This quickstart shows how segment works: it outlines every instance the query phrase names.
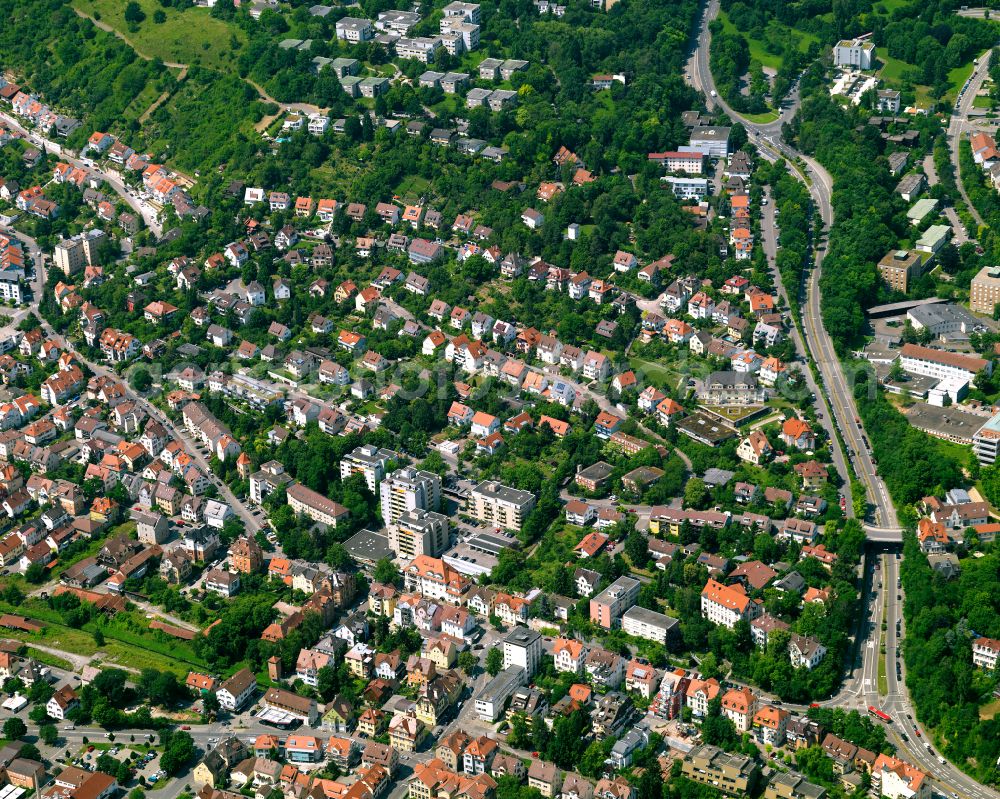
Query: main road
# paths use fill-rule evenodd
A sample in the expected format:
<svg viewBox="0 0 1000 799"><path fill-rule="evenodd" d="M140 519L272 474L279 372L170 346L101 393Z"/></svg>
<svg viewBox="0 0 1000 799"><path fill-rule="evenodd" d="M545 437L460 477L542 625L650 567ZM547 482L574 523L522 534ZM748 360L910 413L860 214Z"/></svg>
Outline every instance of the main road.
<svg viewBox="0 0 1000 799"><path fill-rule="evenodd" d="M1000 793L976 781L949 763L925 737L916 717L905 686L905 668L899 649L902 639L902 596L899 578L899 555L891 553L879 556L880 570L873 570L873 579L881 580L882 590L875 593L875 601L882 605L878 612L885 622L885 653L887 692L885 697L879 696L877 678L878 662L880 650L877 637L870 641L865 656L864 702L879 708L891 716L895 722L889 728L889 736L903 753L903 757L932 776L939 785L950 787L962 796L977 799L998 799ZM895 663L900 665L902 679L897 679ZM901 626L897 634L897 623Z"/></svg>
<svg viewBox="0 0 1000 799"><path fill-rule="evenodd" d="M844 483L842 490L845 500L847 517L853 517L854 513L850 467L841 446L837 443L834 419L830 413L822 392L816 382L813 374L807 365L802 371L806 387L816 398L816 402L822 403L823 412L818 414L820 423L826 431L831 442L831 448L834 464ZM774 202L769 202L764 208L761 221L762 246L774 279L776 288L785 305L789 305L787 291L776 264L778 227L775 215L776 208ZM791 335L797 354L803 363L807 364L809 351L797 325L792 327ZM778 157L762 148L761 153L769 160L774 160ZM770 200L770 190L766 189L766 195Z"/></svg>
<svg viewBox="0 0 1000 799"><path fill-rule="evenodd" d="M890 730L901 756L926 771L936 782L972 799L1000 799L1000 794L969 777L944 759L918 732L904 680L896 680L897 651L902 635L896 633L897 620L901 624L902 591L899 585L897 555L882 558L883 566L876 570L872 558L866 558L866 571L862 602L872 602L871 638L858 640L862 650L861 663L832 702L841 706L863 707L871 705L885 709L897 722ZM884 483L877 474L857 412L853 394L831 340L822 323L819 280L826 245L818 243L813 264L804 288L803 318L806 342L817 366L855 470L868 489L880 527L868 525L869 540L892 540L898 538L898 519ZM807 184L827 232L833 223L832 178L819 163L781 141L782 120L799 106L797 94L775 121L760 126L733 111L717 94L709 67L710 34L708 25L718 12L718 0L709 0L686 74L691 83L705 94L709 105L713 104L744 125L753 144L789 159L793 172ZM883 619L886 625L887 696L883 702L878 693L879 636ZM817 399L826 404L826 397L818 393Z"/></svg>
<svg viewBox="0 0 1000 799"><path fill-rule="evenodd" d="M985 224L983 219L968 197L961 174L960 161L960 144L965 134L971 131L970 114L973 109L975 97L988 75L991 50L987 50L978 60L973 72L964 84L961 97L957 98L948 129L948 136L950 140L950 154L955 174L956 183L961 196L970 213L980 227Z"/></svg>
<svg viewBox="0 0 1000 799"><path fill-rule="evenodd" d="M869 537L875 540L898 540L899 533L896 512L884 483L877 473L857 411L852 390L830 337L822 324L819 283L822 261L826 251L823 241L815 247L814 263L800 292L805 343L818 370L823 391L817 393L817 401L827 414L832 410L832 416L847 448L847 454L857 475L867 488L874 510L875 525L869 529ZM719 0L710 0L703 14L694 49L686 70L686 76L692 85L704 93L710 106L716 105L730 117L743 125L752 143L786 159L796 175L806 182L824 225L824 236L833 222L832 195L833 181L828 172L814 159L795 150L781 139L783 124L794 116L800 102L797 86L784 104L775 120L760 125L737 113L717 94L709 63L711 35L709 25L719 11Z"/></svg>

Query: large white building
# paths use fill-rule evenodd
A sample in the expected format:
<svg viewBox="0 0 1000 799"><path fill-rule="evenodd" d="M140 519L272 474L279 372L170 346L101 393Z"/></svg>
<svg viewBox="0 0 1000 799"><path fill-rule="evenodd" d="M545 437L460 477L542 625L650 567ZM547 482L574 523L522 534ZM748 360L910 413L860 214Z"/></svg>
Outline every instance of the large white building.
<svg viewBox="0 0 1000 799"><path fill-rule="evenodd" d="M712 622L732 629L740 619L754 620L760 613L760 606L744 593L734 587L724 585L710 578L704 588L701 595L701 606L702 616Z"/></svg>
<svg viewBox="0 0 1000 799"><path fill-rule="evenodd" d="M905 371L942 380L953 378L963 379L974 385L975 374L984 369L991 373L991 362L982 358L930 348L908 343L900 349L900 364Z"/></svg>
<svg viewBox="0 0 1000 799"><path fill-rule="evenodd" d="M535 496L530 492L505 486L495 481L484 481L471 490L468 498L466 510L471 516L490 525L508 529L519 530L535 504Z"/></svg>
<svg viewBox="0 0 1000 799"><path fill-rule="evenodd" d="M449 541L449 523L447 517L438 512L421 509L406 510L393 524L388 525L388 536L389 546L398 556L409 560L420 555L437 557L447 548Z"/></svg>
<svg viewBox="0 0 1000 799"><path fill-rule="evenodd" d="M503 643L503 650L504 658L503 662L504 670L513 666L523 668L530 678L537 670L543 654L541 636L537 631L521 626L515 626L506 636Z"/></svg>
<svg viewBox="0 0 1000 799"><path fill-rule="evenodd" d="M700 199L709 195L709 179L696 177L667 176L661 179L665 183L669 185L671 190L676 197L683 199Z"/></svg>
<svg viewBox="0 0 1000 799"><path fill-rule="evenodd" d="M511 666L498 674L487 684L481 693L475 700L475 711L481 719L493 724L502 714L513 693L519 688L527 683L527 673L523 668L516 666Z"/></svg>
<svg viewBox="0 0 1000 799"><path fill-rule="evenodd" d="M636 605L627 610L622 616L622 630L629 635L657 642L665 645L673 630L679 623L677 619L655 611Z"/></svg>
<svg viewBox="0 0 1000 799"><path fill-rule="evenodd" d="M374 25L369 19L345 17L336 23L335 29L337 38L353 43L357 43L367 41L374 37Z"/></svg>
<svg viewBox="0 0 1000 799"><path fill-rule="evenodd" d="M973 641L973 662L976 667L992 670L996 668L1000 657L1000 640L981 637Z"/></svg>
<svg viewBox="0 0 1000 799"><path fill-rule="evenodd" d="M689 150L700 153L710 158L726 158L729 153L729 143L731 128L722 126L699 126L692 129L689 141Z"/></svg>
<svg viewBox="0 0 1000 799"><path fill-rule="evenodd" d="M385 477L387 465L391 462L400 460L402 456L397 452L371 445L362 445L343 457L340 466L341 479L345 480L354 474L362 474L368 488L373 494L377 493L379 484Z"/></svg>
<svg viewBox="0 0 1000 799"><path fill-rule="evenodd" d="M381 483L380 492L382 519L384 524L393 526L407 511L420 510L438 510L440 505L441 487L440 475L410 467L404 467L387 476Z"/></svg>
<svg viewBox="0 0 1000 799"><path fill-rule="evenodd" d="M852 67L857 69L866 70L872 69L876 53L875 46L872 41L858 38L851 40L841 40L833 48L834 66Z"/></svg>
<svg viewBox="0 0 1000 799"><path fill-rule="evenodd" d="M654 153L648 153L648 159L657 163L669 172L683 172L695 175L703 174L705 154L699 151L691 151L679 150Z"/></svg>
<svg viewBox="0 0 1000 799"><path fill-rule="evenodd" d="M930 783L929 775L904 761L884 754L879 754L871 770L871 786L870 795L884 799L928 799L933 795Z"/></svg>

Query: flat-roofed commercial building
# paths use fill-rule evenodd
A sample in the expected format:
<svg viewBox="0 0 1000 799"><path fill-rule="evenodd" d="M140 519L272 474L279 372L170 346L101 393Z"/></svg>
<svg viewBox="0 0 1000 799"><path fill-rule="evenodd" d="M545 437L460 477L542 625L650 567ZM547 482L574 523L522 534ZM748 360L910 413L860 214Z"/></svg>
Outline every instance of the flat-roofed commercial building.
<svg viewBox="0 0 1000 799"><path fill-rule="evenodd" d="M480 695L475 699L475 709L477 714L482 720L494 723L502 714L513 693L527 682L527 672L519 666L511 666L495 676L485 687Z"/></svg>
<svg viewBox="0 0 1000 799"><path fill-rule="evenodd" d="M893 250L885 255L878 263L878 267L881 278L890 288L905 293L909 290L910 282L921 276L926 254L915 250Z"/></svg>
<svg viewBox="0 0 1000 799"><path fill-rule="evenodd" d="M857 38L852 40L841 40L833 47L834 66L843 66L852 67L862 70L868 70L872 69L876 51L874 41Z"/></svg>
<svg viewBox="0 0 1000 799"><path fill-rule="evenodd" d="M900 349L900 364L905 371L942 380L954 377L973 382L977 373L984 369L989 373L991 369L991 362L979 357L925 347L907 343Z"/></svg>
<svg viewBox="0 0 1000 799"><path fill-rule="evenodd" d="M989 266L980 270L972 280L970 286L970 307L972 311L992 315L995 307L1000 300L1000 266Z"/></svg>
<svg viewBox="0 0 1000 799"><path fill-rule="evenodd" d="M736 796L745 796L750 795L758 774L758 767L752 759L744 756L728 753L714 746L703 744L694 748L684 757L682 765L682 774L693 781L713 787L722 792Z"/></svg>

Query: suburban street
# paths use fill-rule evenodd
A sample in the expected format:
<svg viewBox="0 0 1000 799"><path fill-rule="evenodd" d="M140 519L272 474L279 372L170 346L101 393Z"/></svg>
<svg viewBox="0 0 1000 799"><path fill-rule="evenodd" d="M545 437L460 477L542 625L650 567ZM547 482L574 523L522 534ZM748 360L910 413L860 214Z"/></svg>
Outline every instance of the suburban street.
<svg viewBox="0 0 1000 799"><path fill-rule="evenodd" d="M263 516L255 513L245 502L235 496L226 484L214 474L199 442L194 439L182 425L175 425L160 409L143 397L132 390L127 381L122 379L117 373L103 365L90 361L74 348L68 340L64 343L95 375L111 377L121 382L129 399L135 402L152 418L161 423L174 438L184 443L185 447L196 463L219 492L220 498L227 502L233 511L243 522L249 532L256 533L263 525ZM43 291L46 278L45 270L40 261L36 260L34 294L32 309L37 311L37 305ZM47 336L56 337L56 333L39 313L43 328ZM40 255L36 247L32 255L33 259Z"/></svg>
<svg viewBox="0 0 1000 799"><path fill-rule="evenodd" d="M970 201L961 178L960 161L960 143L971 130L970 116L976 95L988 75L988 71L991 51L987 50L980 58L972 74L966 83L964 94L957 102L952 114L948 129L951 159L959 192L966 206L978 225L983 226L984 222L980 214Z"/></svg>
<svg viewBox="0 0 1000 799"><path fill-rule="evenodd" d="M133 211L143 219L146 225L157 239L162 235L163 231L155 210L150 204L138 198L120 179L65 152L61 145L43 137L37 131L28 131L12 116L4 112L0 112L0 117L7 126L20 133L38 146L43 146L48 152L57 154L61 159L75 167L96 175L106 182Z"/></svg>

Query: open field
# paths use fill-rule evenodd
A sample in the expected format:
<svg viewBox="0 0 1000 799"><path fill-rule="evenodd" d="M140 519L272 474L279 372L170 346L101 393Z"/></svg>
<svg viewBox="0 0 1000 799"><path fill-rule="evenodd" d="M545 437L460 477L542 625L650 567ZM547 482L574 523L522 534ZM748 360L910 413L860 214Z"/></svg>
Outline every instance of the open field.
<svg viewBox="0 0 1000 799"><path fill-rule="evenodd" d="M890 56L885 52L885 48L878 48L878 58L883 64L880 75L886 83L898 87L911 81L911 76L918 74L917 67L901 60ZM959 90L972 73L974 65L971 61L967 64L954 68L948 72L948 78L949 88L942 101L950 103L956 99ZM918 105L928 105L933 102L929 86L912 82Z"/></svg>
<svg viewBox="0 0 1000 799"><path fill-rule="evenodd" d="M81 629L75 629L60 623L58 614L37 600L29 600L17 608L1 603L5 612L19 613L43 623L45 627L41 633L33 634L15 630L5 631L5 634L29 644L35 643L87 657L102 653L103 659L129 669L140 671L145 668L154 668L175 673L182 677L193 668L206 669L206 664L196 656L188 641L161 640L158 635L141 626L146 622L141 614L122 613L116 619L99 624L91 621ZM98 628L104 636L105 644L99 647L94 640L93 633Z"/></svg>
<svg viewBox="0 0 1000 799"><path fill-rule="evenodd" d="M207 8L188 8L181 10L162 6L155 0L137 0L146 17L133 31L124 19L126 0L74 0L73 7L112 27L126 38L141 54L167 62L197 65L226 72L235 71L235 54L231 44L236 43L236 51L245 43L245 35L238 27L211 17ZM152 18L157 9L167 14L165 22L158 24Z"/></svg>
<svg viewBox="0 0 1000 799"><path fill-rule="evenodd" d="M718 17L727 33L740 33L747 39L751 59L759 62L762 66L778 70L782 64L782 59L780 55L769 52L766 48L766 43L761 39L750 37L741 31L737 31L734 24L725 12L720 10ZM817 36L809 33L792 29L773 21L771 24L783 29L786 36L794 36L796 41L798 50L805 52L813 42L818 42Z"/></svg>
<svg viewBox="0 0 1000 799"><path fill-rule="evenodd" d="M1000 712L1000 699L996 699L984 705L979 710L980 719L988 719L996 717Z"/></svg>
<svg viewBox="0 0 1000 799"><path fill-rule="evenodd" d="M632 357L630 361L630 366L637 374L641 373L649 382L658 387L676 387L682 378L680 374L660 364L637 357Z"/></svg>

